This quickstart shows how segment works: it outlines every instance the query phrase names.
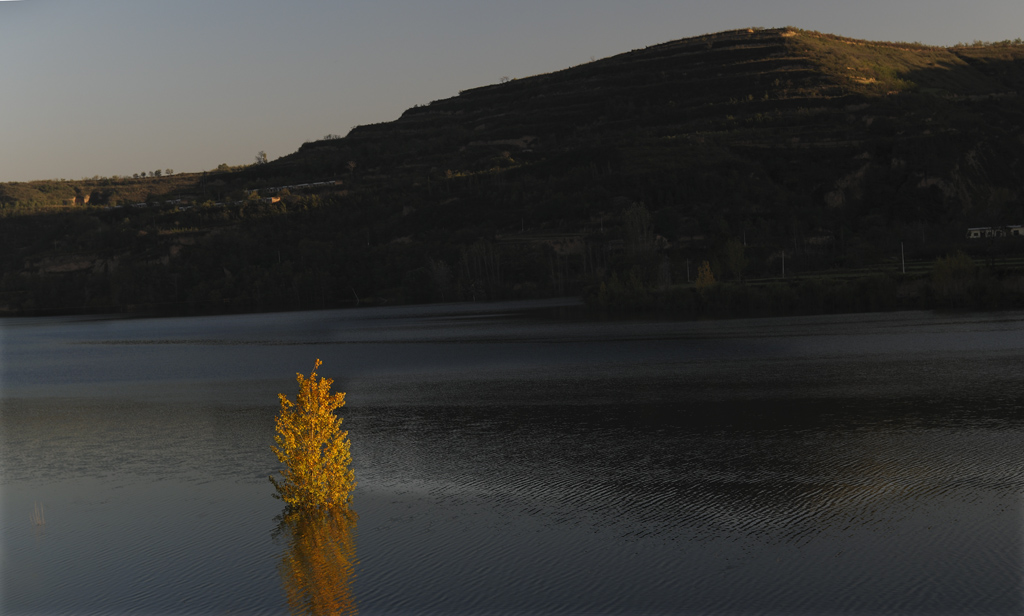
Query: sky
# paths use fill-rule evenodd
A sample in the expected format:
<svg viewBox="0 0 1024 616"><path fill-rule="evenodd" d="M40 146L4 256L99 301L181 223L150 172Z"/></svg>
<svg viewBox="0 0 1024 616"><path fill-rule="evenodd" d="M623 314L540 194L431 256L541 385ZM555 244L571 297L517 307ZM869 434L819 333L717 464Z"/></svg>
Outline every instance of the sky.
<svg viewBox="0 0 1024 616"><path fill-rule="evenodd" d="M552 71L671 40L737 28L793 26L862 39L912 41L936 45L1024 38L1024 2L1018 0L570 0L133 0L0 0L0 181L123 175L168 168L180 172L251 163L260 150L273 159L295 152L303 143L330 134L346 134L352 126L396 120L406 108L457 95L461 90Z"/></svg>

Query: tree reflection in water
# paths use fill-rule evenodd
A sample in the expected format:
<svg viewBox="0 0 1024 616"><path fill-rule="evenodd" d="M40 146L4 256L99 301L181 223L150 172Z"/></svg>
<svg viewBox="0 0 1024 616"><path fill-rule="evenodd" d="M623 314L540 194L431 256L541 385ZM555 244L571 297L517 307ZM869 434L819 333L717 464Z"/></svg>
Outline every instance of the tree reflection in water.
<svg viewBox="0 0 1024 616"><path fill-rule="evenodd" d="M275 534L285 538L287 545L278 568L289 606L293 614L327 615L359 613L351 588L356 560L355 542L353 535L357 518L355 512L348 508L340 507L333 510L309 512L285 512Z"/></svg>

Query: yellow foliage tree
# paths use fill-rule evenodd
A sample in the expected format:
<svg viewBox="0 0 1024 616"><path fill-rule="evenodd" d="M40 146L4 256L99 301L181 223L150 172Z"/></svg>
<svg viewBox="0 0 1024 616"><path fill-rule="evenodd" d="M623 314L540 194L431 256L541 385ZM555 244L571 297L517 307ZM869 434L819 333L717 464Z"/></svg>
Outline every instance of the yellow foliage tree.
<svg viewBox="0 0 1024 616"><path fill-rule="evenodd" d="M354 472L349 466L351 462L350 445L347 431L341 431L342 418L335 415L334 410L344 405L344 393L331 394L332 379L324 378L318 379L316 371L322 364L318 358L308 379L298 372L299 391L296 405L283 394L279 394L281 408L276 420L275 446L271 448L286 468L280 471L281 480L270 477L278 493L275 497L282 499L294 510L315 511L347 506L351 501L351 492L355 487Z"/></svg>
<svg viewBox="0 0 1024 616"><path fill-rule="evenodd" d="M715 284L715 279L710 266L709 262L705 260L699 267L696 280L695 285L699 293L703 296L706 290Z"/></svg>

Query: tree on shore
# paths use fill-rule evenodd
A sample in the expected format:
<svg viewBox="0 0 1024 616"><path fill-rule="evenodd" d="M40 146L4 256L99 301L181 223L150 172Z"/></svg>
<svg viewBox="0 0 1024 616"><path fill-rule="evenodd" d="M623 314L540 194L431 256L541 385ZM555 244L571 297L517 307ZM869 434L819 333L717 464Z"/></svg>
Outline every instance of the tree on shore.
<svg viewBox="0 0 1024 616"><path fill-rule="evenodd" d="M934 263L932 271L932 284L936 298L944 305L968 304L971 299L970 289L977 276L977 267L972 258L962 251L956 251L955 253L939 259Z"/></svg>
<svg viewBox="0 0 1024 616"><path fill-rule="evenodd" d="M715 284L715 279L710 266L709 262L705 260L699 267L695 284L698 291L701 295L703 297L708 289Z"/></svg>
<svg viewBox="0 0 1024 616"><path fill-rule="evenodd" d="M732 238L726 242L722 250L722 260L725 269L733 280L741 280L743 276L743 272L749 262L745 255L745 247L738 239Z"/></svg>

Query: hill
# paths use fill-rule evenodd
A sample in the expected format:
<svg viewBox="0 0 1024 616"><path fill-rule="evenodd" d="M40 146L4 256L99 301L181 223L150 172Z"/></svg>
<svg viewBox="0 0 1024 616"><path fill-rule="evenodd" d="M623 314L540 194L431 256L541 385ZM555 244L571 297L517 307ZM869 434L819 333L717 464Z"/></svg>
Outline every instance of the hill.
<svg viewBox="0 0 1024 616"><path fill-rule="evenodd" d="M9 313L152 310L175 313L319 308L361 303L472 300L575 294L629 278L634 288L665 288L693 277L697 263L708 260L717 279L779 277L784 259L788 274L876 269L892 263L901 246L909 259L932 260L959 248L980 253L1017 254L1022 246L1012 241L968 242L966 228L1024 224L1024 110L1018 94L1024 87L1024 45L1014 42L939 48L913 44L862 41L790 28L738 30L669 42L555 72L462 91L458 96L411 108L393 122L356 127L346 137L330 136L266 164L106 186L90 181L0 186L3 276L0 303ZM71 199L78 194L107 190L106 205L78 204L46 209L46 194Z"/></svg>

